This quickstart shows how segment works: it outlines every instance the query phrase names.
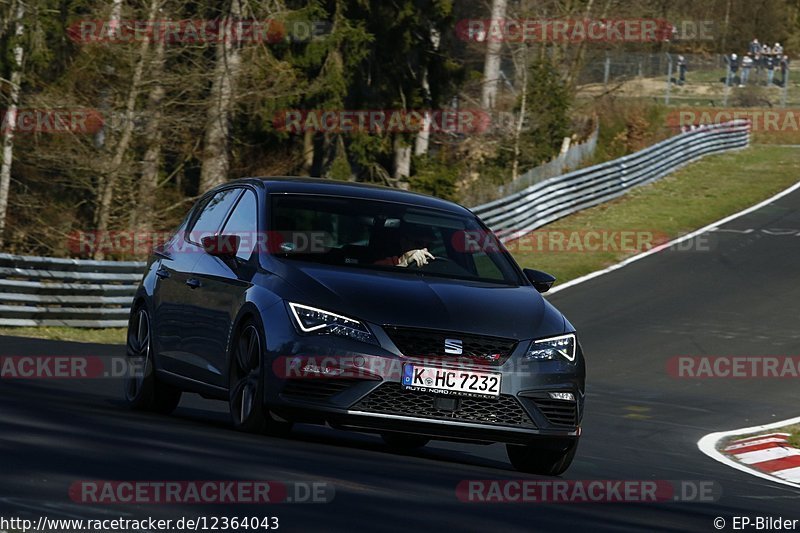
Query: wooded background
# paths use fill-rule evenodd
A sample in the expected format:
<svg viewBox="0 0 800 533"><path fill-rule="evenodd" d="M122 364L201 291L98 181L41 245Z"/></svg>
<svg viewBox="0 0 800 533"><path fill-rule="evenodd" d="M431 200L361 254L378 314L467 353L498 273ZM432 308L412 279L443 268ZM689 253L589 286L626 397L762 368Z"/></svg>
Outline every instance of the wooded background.
<svg viewBox="0 0 800 533"><path fill-rule="evenodd" d="M800 8L797 0L519 0L464 1L450 0L199 0L0 0L0 108L3 112L0 175L0 250L62 256L76 255L67 242L76 231L157 231L172 228L198 195L214 185L243 176L301 175L384 184L433 194L470 205L487 189L492 189L558 154L565 136L577 141L591 132L597 120L626 115L625 130L599 152L610 158L639 148L659 132L648 113L606 98L577 99L577 75L606 51L711 54L745 50L753 37L797 51L800 40ZM601 43L479 42L461 37L456 26L466 19L657 18L673 21L714 21L714 38L643 43ZM425 110L480 109L494 118L491 127L481 132L288 132L277 126L275 118L287 110L345 110ZM115 39L113 32L135 21L214 21L223 36L237 20L266 21L275 29L268 39L221 38L199 41L146 38ZM15 131L9 116L29 110L90 110L103 119L87 132ZM96 39L84 39L78 27L97 20Z"/></svg>

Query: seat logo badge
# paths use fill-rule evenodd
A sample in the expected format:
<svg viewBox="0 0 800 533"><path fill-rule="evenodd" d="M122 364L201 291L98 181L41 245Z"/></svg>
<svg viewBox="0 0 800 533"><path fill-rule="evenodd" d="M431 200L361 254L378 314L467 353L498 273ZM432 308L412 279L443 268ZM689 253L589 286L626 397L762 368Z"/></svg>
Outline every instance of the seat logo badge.
<svg viewBox="0 0 800 533"><path fill-rule="evenodd" d="M455 355L461 355L463 352L462 344L462 340L458 339L445 339L444 343L445 347L445 353Z"/></svg>

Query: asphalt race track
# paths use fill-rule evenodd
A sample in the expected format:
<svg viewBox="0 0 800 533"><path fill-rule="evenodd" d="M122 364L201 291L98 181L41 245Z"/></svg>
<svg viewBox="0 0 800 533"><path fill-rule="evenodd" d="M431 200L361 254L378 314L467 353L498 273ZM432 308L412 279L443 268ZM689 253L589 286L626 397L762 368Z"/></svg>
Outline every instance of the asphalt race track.
<svg viewBox="0 0 800 533"><path fill-rule="evenodd" d="M120 403L120 382L112 379L80 380L4 380L0 385L0 516L110 518L117 517L278 516L282 530L513 531L715 531L713 519L723 517L730 532L732 516L800 518L800 491L729 468L701 454L696 441L710 432L764 424L800 415L796 379L678 379L667 374L667 360L678 355L800 355L800 192L796 192L688 243L693 250L668 250L554 295L550 298L577 326L588 359L588 393L581 448L565 479L674 480L705 480L717 482L723 490L719 501L702 503L639 503L487 504L459 502L455 490L460 480L530 478L512 471L502 447L436 443L408 456L388 452L377 436L339 432L325 428L300 427L287 439L243 435L230 430L225 405L188 395L172 417L128 412ZM73 481L90 480L231 480L324 481L336 486L333 503L255 506L90 505L74 503L67 494ZM7 337L0 339L0 355L122 355L122 347L46 341Z"/></svg>

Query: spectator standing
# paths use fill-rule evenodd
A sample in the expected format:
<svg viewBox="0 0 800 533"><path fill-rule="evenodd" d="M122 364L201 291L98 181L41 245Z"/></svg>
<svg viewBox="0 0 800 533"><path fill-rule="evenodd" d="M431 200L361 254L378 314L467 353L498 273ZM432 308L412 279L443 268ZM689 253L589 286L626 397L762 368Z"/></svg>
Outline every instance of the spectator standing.
<svg viewBox="0 0 800 533"><path fill-rule="evenodd" d="M764 59L760 52L755 54L754 60L754 64L756 71L756 84L760 83L763 78Z"/></svg>
<svg viewBox="0 0 800 533"><path fill-rule="evenodd" d="M687 64L685 57L679 54L677 64L679 75L678 85L684 85L686 80Z"/></svg>
<svg viewBox="0 0 800 533"><path fill-rule="evenodd" d="M752 42L750 43L749 50L748 50L752 57L758 54L759 54L761 50L761 46L757 38L754 38Z"/></svg>
<svg viewBox="0 0 800 533"><path fill-rule="evenodd" d="M773 85L775 69L775 61L773 56L766 56L765 60L766 64L767 74L767 85L768 87Z"/></svg>
<svg viewBox="0 0 800 533"><path fill-rule="evenodd" d="M739 68L739 60L737 54L733 53L727 58L728 62L728 76L725 83L729 85L734 83L735 78Z"/></svg>
<svg viewBox="0 0 800 533"><path fill-rule="evenodd" d="M772 51L775 59L780 60L783 55L784 50L783 49L782 45L778 42L776 42L774 46Z"/></svg>
<svg viewBox="0 0 800 533"><path fill-rule="evenodd" d="M750 75L750 73L754 63L753 58L748 54L742 58L742 71L740 87L744 87L748 82Z"/></svg>
<svg viewBox="0 0 800 533"><path fill-rule="evenodd" d="M785 86L787 82L787 77L789 65L789 60L788 55L783 55L780 61L781 77L781 86Z"/></svg>

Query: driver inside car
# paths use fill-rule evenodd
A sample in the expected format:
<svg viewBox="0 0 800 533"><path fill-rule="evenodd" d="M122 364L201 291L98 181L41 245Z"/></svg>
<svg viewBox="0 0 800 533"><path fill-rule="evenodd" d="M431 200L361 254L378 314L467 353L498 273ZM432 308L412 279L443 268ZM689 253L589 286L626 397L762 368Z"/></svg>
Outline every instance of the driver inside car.
<svg viewBox="0 0 800 533"><path fill-rule="evenodd" d="M429 228L418 226L404 225L400 230L396 245L390 248L397 250L400 255L394 255L377 260L374 264L379 265L388 265L402 267L407 267L416 263L417 268L428 264L430 261L435 260L435 256L427 249L435 242L435 237Z"/></svg>

